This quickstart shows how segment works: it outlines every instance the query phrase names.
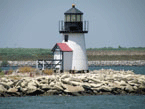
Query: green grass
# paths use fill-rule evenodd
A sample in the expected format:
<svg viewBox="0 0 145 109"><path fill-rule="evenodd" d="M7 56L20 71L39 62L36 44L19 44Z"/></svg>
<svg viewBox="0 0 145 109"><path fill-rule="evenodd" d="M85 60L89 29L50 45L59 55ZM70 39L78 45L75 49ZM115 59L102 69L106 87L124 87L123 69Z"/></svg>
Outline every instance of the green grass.
<svg viewBox="0 0 145 109"><path fill-rule="evenodd" d="M86 50L92 50L99 51L102 50L104 51L108 50L107 51L111 50L114 51L112 50L117 51L127 51L125 50L132 51L145 51L145 47L132 47L128 48L122 47L115 48L111 47L105 47L103 48L89 48Z"/></svg>
<svg viewBox="0 0 145 109"><path fill-rule="evenodd" d="M5 75L4 72L0 72L0 76L4 76Z"/></svg>
<svg viewBox="0 0 145 109"><path fill-rule="evenodd" d="M44 59L53 58L53 56L51 50L51 49L34 48L0 48L0 60L3 61L11 60L12 61L34 61L38 59ZM88 55L88 60L145 60L145 56L143 55L132 55L134 56L124 55L115 56L113 55L114 56L104 55ZM136 48L134 47L128 48L124 48L120 47L116 48L108 47L109 48L103 47L105 48L90 48L86 50L90 52L97 51L135 51L139 52L137 51L145 52L145 47L140 47Z"/></svg>
<svg viewBox="0 0 145 109"><path fill-rule="evenodd" d="M88 60L91 61L99 60L100 61L105 61L109 60L107 61L112 60L112 61L115 60L113 61L118 60L131 60L129 61L137 60L145 60L145 56L143 55L130 55L132 56L128 55L99 55L91 56L93 55L88 55Z"/></svg>
<svg viewBox="0 0 145 109"><path fill-rule="evenodd" d="M43 59L47 59L48 57L52 57L51 50L49 49L33 48L0 48L0 60L13 60L11 61L18 60L32 60Z"/></svg>

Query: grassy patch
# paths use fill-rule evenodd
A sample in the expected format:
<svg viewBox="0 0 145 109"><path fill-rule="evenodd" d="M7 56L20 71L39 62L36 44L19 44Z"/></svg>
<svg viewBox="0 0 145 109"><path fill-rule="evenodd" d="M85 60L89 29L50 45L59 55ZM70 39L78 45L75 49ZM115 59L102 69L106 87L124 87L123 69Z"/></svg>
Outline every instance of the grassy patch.
<svg viewBox="0 0 145 109"><path fill-rule="evenodd" d="M15 80L19 80L23 78L17 75L15 76L9 76L9 79Z"/></svg>
<svg viewBox="0 0 145 109"><path fill-rule="evenodd" d="M26 60L31 60L29 61L40 59L48 59L48 57L52 57L51 50L49 49L33 48L0 48L0 60L9 60L13 61Z"/></svg>
<svg viewBox="0 0 145 109"><path fill-rule="evenodd" d="M130 48L122 47L115 48L111 47L105 47L103 48L89 48L86 50L90 50L101 51L99 50L108 51L110 50L113 51L111 50L116 51L131 51L129 50L134 51L145 51L145 47L128 47Z"/></svg>
<svg viewBox="0 0 145 109"><path fill-rule="evenodd" d="M43 70L43 73L47 75L52 75L53 74L53 70L51 69L47 69Z"/></svg>
<svg viewBox="0 0 145 109"><path fill-rule="evenodd" d="M4 76L5 75L3 71L1 73L0 71L0 76Z"/></svg>
<svg viewBox="0 0 145 109"><path fill-rule="evenodd" d="M108 47L109 48L103 47L105 48L91 48L87 49L88 59L89 61L94 60L145 60L145 47L141 47L135 48L136 47L126 48L120 47L116 48ZM3 61L11 60L12 61L35 61L39 59L46 59L53 58L53 57L52 53L50 49L34 48L0 48L0 60ZM125 53L122 55L120 55L120 53ZM102 55L98 55L99 52ZM110 55L110 53L113 53L113 55ZM118 53L117 55L115 54ZM118 55L119 53L119 57Z"/></svg>
<svg viewBox="0 0 145 109"><path fill-rule="evenodd" d="M19 70L20 73L33 72L35 72L35 69L31 67L20 67Z"/></svg>

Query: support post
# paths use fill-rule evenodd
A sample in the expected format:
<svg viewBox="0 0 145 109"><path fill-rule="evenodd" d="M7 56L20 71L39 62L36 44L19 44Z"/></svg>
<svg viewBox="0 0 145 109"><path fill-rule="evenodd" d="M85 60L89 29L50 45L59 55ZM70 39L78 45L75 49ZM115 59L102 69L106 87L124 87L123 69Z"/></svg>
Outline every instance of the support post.
<svg viewBox="0 0 145 109"><path fill-rule="evenodd" d="M64 72L64 53L62 51L62 72Z"/></svg>
<svg viewBox="0 0 145 109"><path fill-rule="evenodd" d="M87 31L89 31L89 21L87 21Z"/></svg>
<svg viewBox="0 0 145 109"><path fill-rule="evenodd" d="M36 69L38 69L38 59L36 62Z"/></svg>
<svg viewBox="0 0 145 109"><path fill-rule="evenodd" d="M43 65L42 70L44 70L44 64L45 64L43 59Z"/></svg>

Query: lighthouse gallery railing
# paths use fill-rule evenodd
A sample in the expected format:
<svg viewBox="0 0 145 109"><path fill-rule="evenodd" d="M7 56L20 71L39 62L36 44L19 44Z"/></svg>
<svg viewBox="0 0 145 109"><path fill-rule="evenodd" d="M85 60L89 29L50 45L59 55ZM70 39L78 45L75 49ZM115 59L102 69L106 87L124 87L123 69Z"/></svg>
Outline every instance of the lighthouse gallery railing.
<svg viewBox="0 0 145 109"><path fill-rule="evenodd" d="M79 30L76 32L82 32L87 33L89 30L89 22L87 21L82 21L82 30L81 31ZM67 31L65 32L74 32L72 30L68 30L70 31L66 30L65 23L67 23L62 20L60 22L59 20L59 32L63 31L63 32ZM79 23L77 22L70 22L73 23ZM75 29L75 31L76 31L76 30Z"/></svg>

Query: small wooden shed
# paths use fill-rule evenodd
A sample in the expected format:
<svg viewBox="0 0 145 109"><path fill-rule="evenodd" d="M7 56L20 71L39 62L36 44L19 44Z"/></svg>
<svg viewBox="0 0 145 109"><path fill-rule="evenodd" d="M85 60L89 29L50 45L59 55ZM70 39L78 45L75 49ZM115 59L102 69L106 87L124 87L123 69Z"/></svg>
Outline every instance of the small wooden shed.
<svg viewBox="0 0 145 109"><path fill-rule="evenodd" d="M54 47L52 48L54 59L55 60L57 61L54 61L55 66L56 64L56 69L59 70L64 71L68 71L72 70L72 60L73 50L65 43L56 43Z"/></svg>

